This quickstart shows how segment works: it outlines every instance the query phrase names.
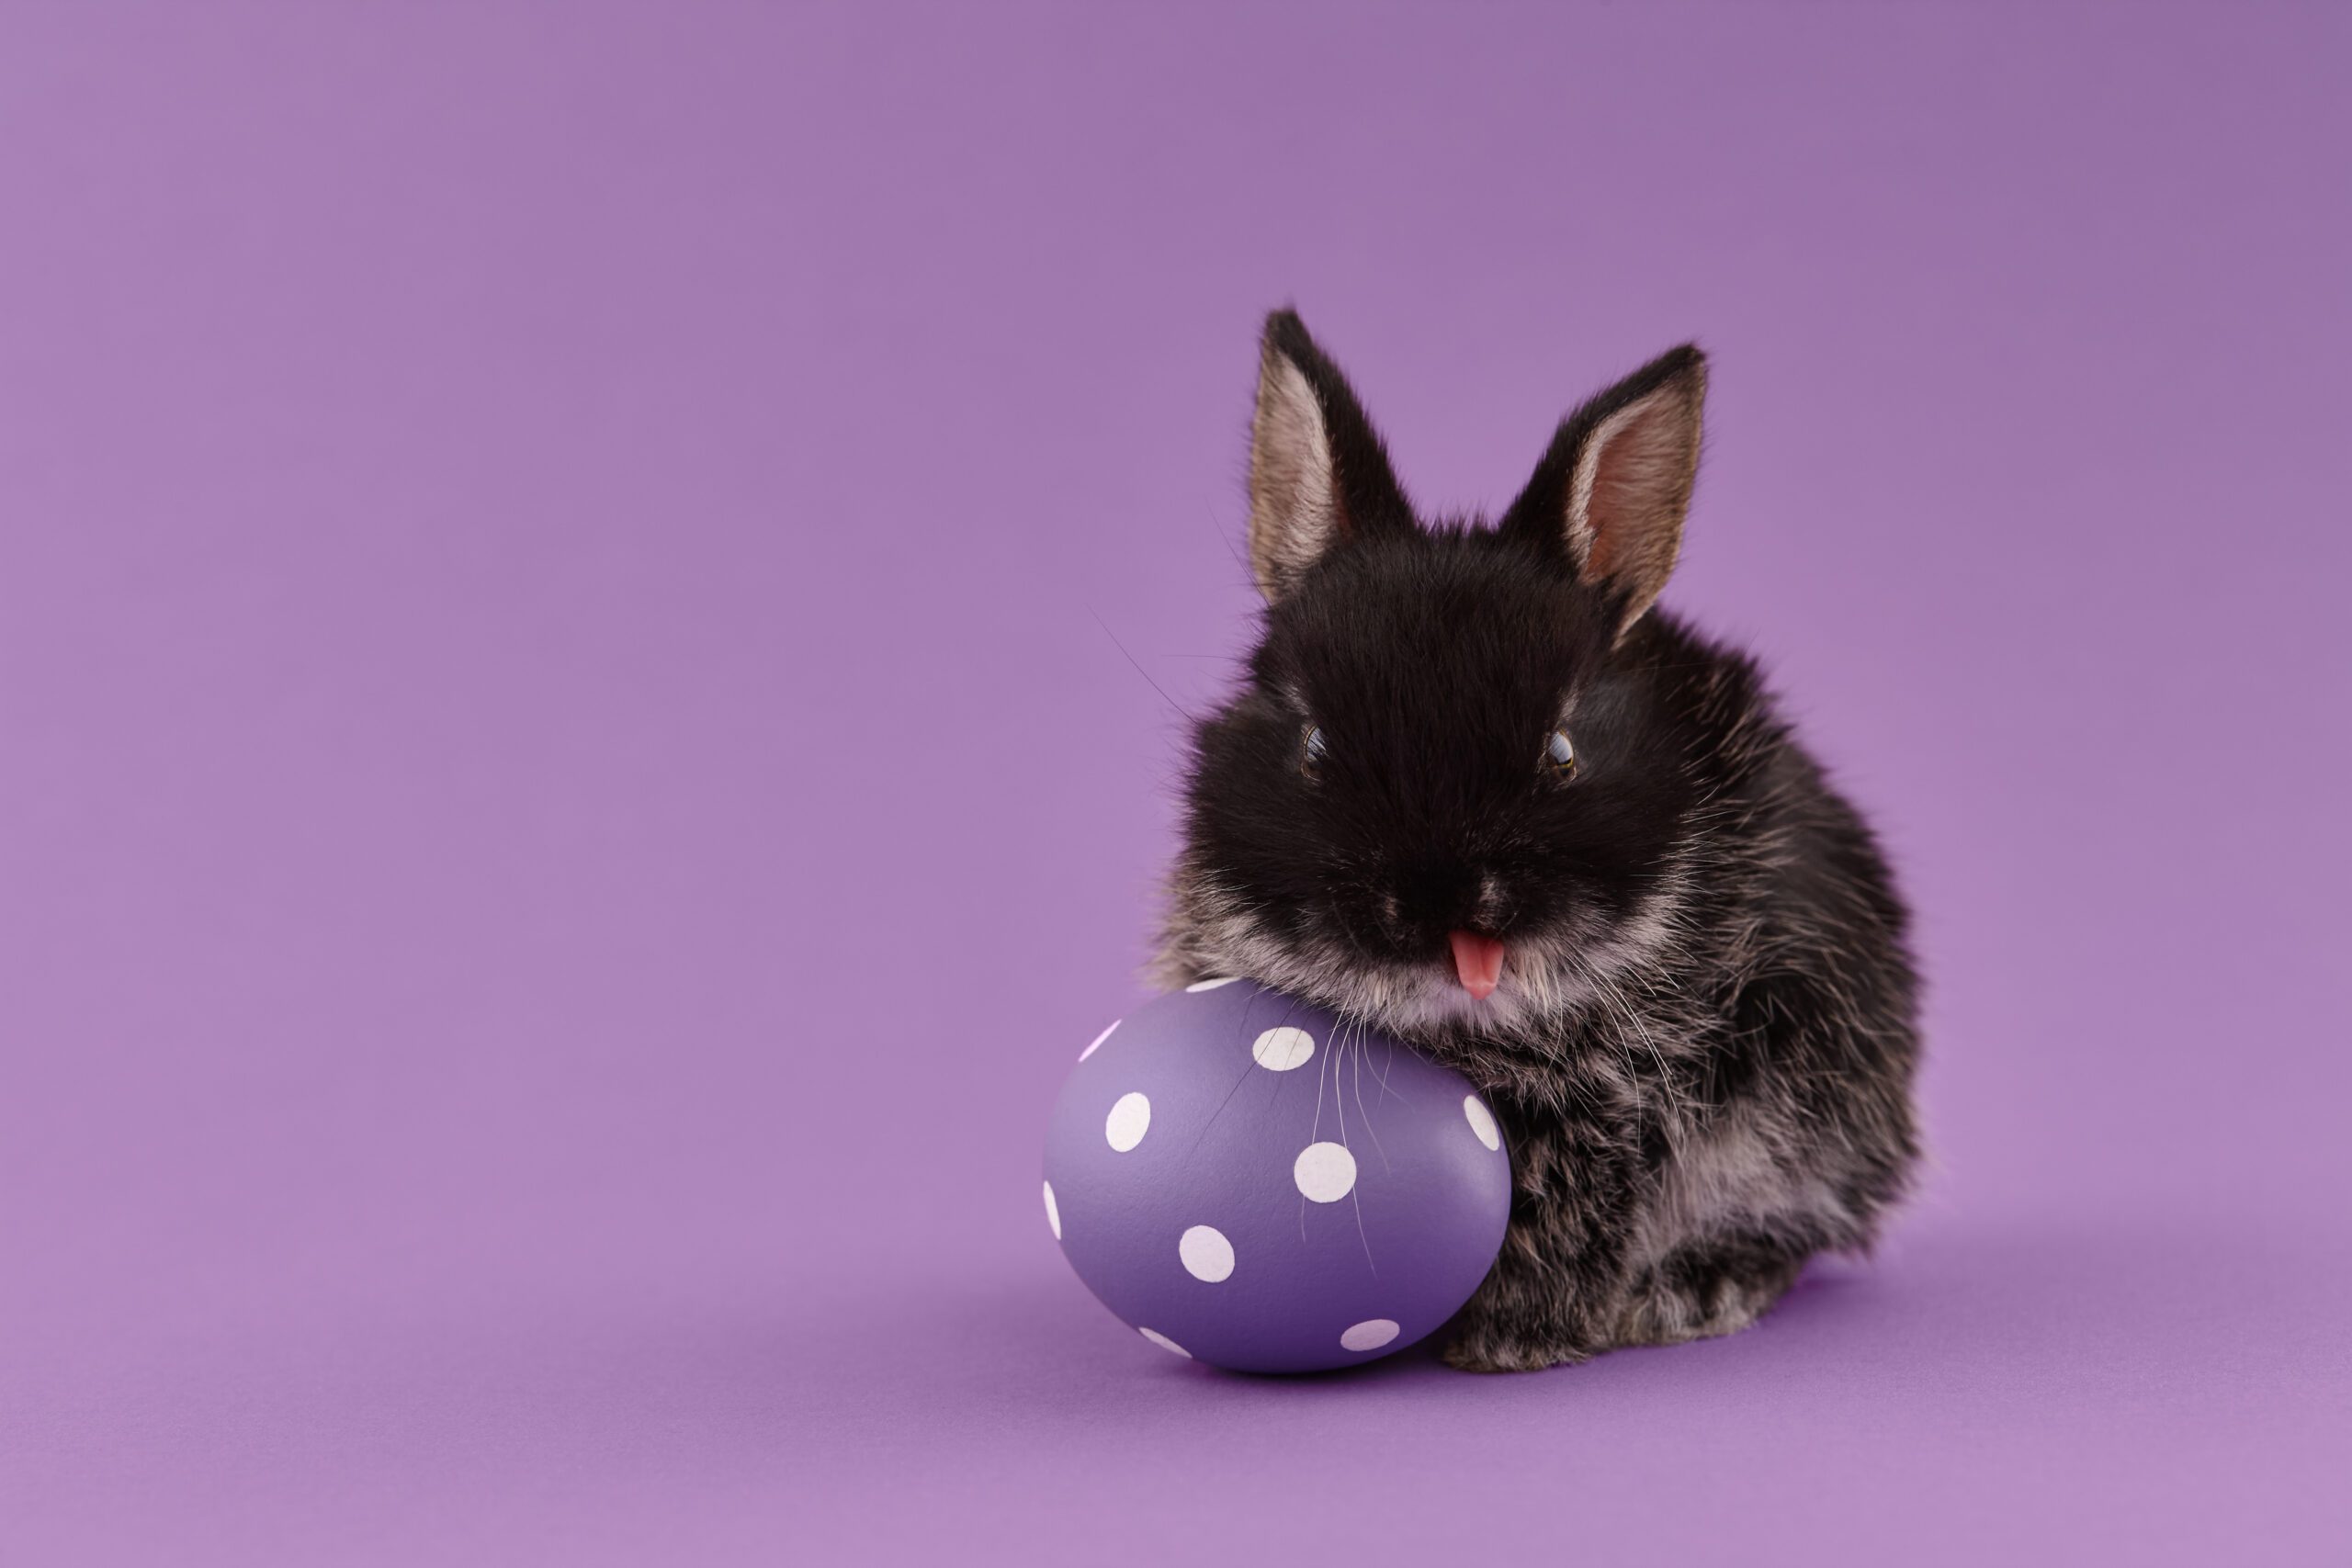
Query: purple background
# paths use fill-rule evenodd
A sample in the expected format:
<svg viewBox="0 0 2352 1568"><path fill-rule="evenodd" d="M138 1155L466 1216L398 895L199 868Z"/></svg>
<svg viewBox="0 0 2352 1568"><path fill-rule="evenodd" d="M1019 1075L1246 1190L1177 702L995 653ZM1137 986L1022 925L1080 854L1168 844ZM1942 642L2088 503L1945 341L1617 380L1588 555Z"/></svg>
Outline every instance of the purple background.
<svg viewBox="0 0 2352 1568"><path fill-rule="evenodd" d="M0 1555L28 1562L1406 1562L1526 1553L1599 1562L2341 1562L2352 1541L2346 1012L2347 154L2352 38L2342 7L938 10L654 6L7 7L0 53ZM1412 1356L1358 1375L1289 1382L1226 1378L1141 1346L1069 1275L1038 1213L1038 1138L1075 1052L1129 1001L1170 828L1177 720L1108 635L1182 705L1209 701L1249 624L1238 486L1257 319L1289 298L1353 374L1425 502L1506 500L1567 403L1687 333L1716 355L1710 454L1673 602L1757 644L1905 868L1932 976L1934 1184L1875 1268L1825 1268L1752 1334L1532 1378L1472 1380Z"/></svg>

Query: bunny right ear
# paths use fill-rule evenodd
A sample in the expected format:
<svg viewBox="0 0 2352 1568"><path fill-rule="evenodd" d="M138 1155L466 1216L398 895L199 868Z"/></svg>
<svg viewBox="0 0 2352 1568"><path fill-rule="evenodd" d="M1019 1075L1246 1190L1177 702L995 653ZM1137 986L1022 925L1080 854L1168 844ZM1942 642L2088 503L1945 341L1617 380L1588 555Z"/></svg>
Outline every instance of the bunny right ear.
<svg viewBox="0 0 2352 1568"><path fill-rule="evenodd" d="M1706 359L1695 346L1687 344L1668 352L1578 408L1563 423L1528 485L1503 517L1498 528L1549 550L1564 550L1578 579L1615 596L1621 637L1656 601L1675 563L1698 464L1706 375Z"/></svg>
<svg viewBox="0 0 2352 1568"><path fill-rule="evenodd" d="M1357 536L1414 527L1410 508L1396 480L1384 447L1339 369L1320 352L1295 311L1284 308L1270 314L1263 332L1250 462L1250 561L1259 587L1269 603L1279 601L1328 551Z"/></svg>

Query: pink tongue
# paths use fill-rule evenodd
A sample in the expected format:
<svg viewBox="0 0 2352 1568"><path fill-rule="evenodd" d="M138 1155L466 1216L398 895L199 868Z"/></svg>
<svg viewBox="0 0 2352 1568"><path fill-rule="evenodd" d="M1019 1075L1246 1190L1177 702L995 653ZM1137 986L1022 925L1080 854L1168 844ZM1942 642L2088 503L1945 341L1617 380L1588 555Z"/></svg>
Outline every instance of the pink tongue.
<svg viewBox="0 0 2352 1568"><path fill-rule="evenodd" d="M1505 953L1505 943L1460 930L1449 933L1460 984L1476 998L1483 1000L1498 987Z"/></svg>

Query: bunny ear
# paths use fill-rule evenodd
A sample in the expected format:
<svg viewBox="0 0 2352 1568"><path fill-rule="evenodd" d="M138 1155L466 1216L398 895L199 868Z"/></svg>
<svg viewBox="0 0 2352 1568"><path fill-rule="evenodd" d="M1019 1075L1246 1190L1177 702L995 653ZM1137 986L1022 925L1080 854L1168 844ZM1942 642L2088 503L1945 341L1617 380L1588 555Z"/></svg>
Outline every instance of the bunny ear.
<svg viewBox="0 0 2352 1568"><path fill-rule="evenodd" d="M1270 314L1263 332L1250 462L1250 562L1261 591L1271 604L1290 592L1303 574L1332 548L1357 536L1413 526L1410 508L1396 480L1385 452L1342 375L1313 342L1296 313L1285 308Z"/></svg>
<svg viewBox="0 0 2352 1568"><path fill-rule="evenodd" d="M1698 463L1707 362L1694 344L1669 351L1580 407L1563 423L1525 490L1504 516L1500 529L1553 550L1564 547L1580 580L1613 592L1623 602L1619 630L1632 626L1657 598L1675 564Z"/></svg>

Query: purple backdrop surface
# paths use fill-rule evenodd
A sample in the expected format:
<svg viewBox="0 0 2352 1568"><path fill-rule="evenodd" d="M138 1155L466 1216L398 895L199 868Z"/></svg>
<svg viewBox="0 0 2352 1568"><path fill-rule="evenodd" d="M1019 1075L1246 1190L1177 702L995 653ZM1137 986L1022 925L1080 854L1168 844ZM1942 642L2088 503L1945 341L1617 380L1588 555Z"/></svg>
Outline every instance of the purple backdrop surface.
<svg viewBox="0 0 2352 1568"><path fill-rule="evenodd" d="M10 6L0 41L0 1556L21 1562L1410 1562L1445 1551L1613 1562L2342 1562L2349 1545L2346 764L2348 28L2343 7L1069 10ZM1103 628L1181 705L1216 693L1253 607L1236 554L1240 446L1259 313L1289 298L1351 371L1425 502L1504 500L1569 401L1689 333L1716 355L1710 454L1673 602L1754 642L1905 866L1932 977L1934 1185L1877 1266L1821 1269L1753 1333L1532 1378L1465 1379L1421 1356L1289 1383L1224 1377L1144 1347L1071 1280L1038 1213L1038 1136L1074 1052L1133 998L1154 876L1170 841L1174 717Z"/></svg>

